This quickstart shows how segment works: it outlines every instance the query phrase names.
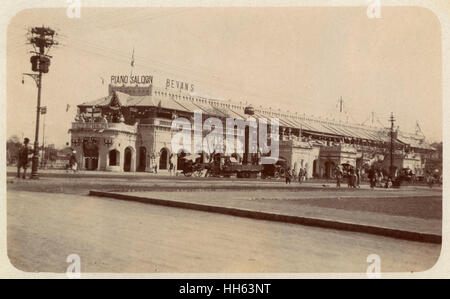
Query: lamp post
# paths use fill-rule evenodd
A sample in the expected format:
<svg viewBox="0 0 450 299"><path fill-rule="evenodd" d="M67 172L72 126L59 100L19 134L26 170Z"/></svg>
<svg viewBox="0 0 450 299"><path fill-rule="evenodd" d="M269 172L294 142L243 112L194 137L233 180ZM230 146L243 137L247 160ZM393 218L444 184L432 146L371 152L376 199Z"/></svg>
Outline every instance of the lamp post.
<svg viewBox="0 0 450 299"><path fill-rule="evenodd" d="M54 40L55 32L53 29L43 26L41 27L33 27L30 32L31 34L28 40L38 52L34 51L30 52L35 54L30 59L32 66L32 70L38 73L26 73L22 74L32 77L36 82L38 89L37 103L36 120L35 138L32 162L32 168L31 179L38 179L39 148L39 125L41 109L41 99L42 77L42 73L48 73L49 69L51 56L47 55L45 50L50 49L53 45L57 45L59 43ZM24 81L22 78L22 84Z"/></svg>
<svg viewBox="0 0 450 299"><path fill-rule="evenodd" d="M36 118L35 138L34 145L34 150L32 160L32 167L31 178L34 179L38 179L38 174L39 152L39 133L40 111L41 95L42 77L42 73L43 72L39 71L38 80L37 79L38 89L37 103Z"/></svg>
<svg viewBox="0 0 450 299"><path fill-rule="evenodd" d="M32 169L31 176L30 178L34 179L38 179L38 175L39 151L39 127L41 107L40 108L41 97L42 75L42 71L41 72L40 70L38 74L28 73L24 73L23 75L29 76L35 80L38 90L37 101L36 120L35 137L33 153L32 162ZM24 80L22 80L22 83L24 83Z"/></svg>

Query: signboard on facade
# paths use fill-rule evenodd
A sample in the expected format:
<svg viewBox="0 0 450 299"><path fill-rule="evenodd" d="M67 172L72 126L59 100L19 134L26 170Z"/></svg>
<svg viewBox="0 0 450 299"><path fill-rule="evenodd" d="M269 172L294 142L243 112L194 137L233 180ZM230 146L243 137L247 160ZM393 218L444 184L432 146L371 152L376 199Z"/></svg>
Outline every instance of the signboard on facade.
<svg viewBox="0 0 450 299"><path fill-rule="evenodd" d="M195 91L194 90L194 84L189 83L187 82L170 79L168 79L170 78L166 79L166 89L169 88L179 90L183 90L191 92Z"/></svg>
<svg viewBox="0 0 450 299"><path fill-rule="evenodd" d="M111 78L111 84L152 84L153 82L153 76L149 75L133 75L127 76L129 75L112 75Z"/></svg>

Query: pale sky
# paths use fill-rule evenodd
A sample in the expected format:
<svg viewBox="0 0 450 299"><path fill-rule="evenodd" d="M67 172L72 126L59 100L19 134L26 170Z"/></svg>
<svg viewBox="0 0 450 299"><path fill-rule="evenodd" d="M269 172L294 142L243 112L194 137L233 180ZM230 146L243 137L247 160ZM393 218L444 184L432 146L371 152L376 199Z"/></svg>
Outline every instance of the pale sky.
<svg viewBox="0 0 450 299"><path fill-rule="evenodd" d="M368 119L373 111L385 126L392 111L401 130L414 132L417 120L428 141L442 141L441 35L439 22L432 12L423 8L395 8L383 7L381 19L368 19L365 7L341 8L148 8L130 9L82 8L80 19L68 19L65 9L34 9L22 11L12 19L8 30L7 59L7 138L14 134L34 139L37 88L32 79L27 76L22 86L22 72L31 72L29 45L25 45L27 27L46 25L58 30L62 45L50 51L53 56L49 73L43 77L42 105L47 106L45 142L61 146L70 141L70 136L67 132L75 115L77 104L106 96L111 75L129 75L132 49L136 49L134 74L154 76L154 86L164 87L166 78L193 83L197 93L259 105L329 118L338 118L337 100L342 96L350 122L372 124ZM66 113L66 104L73 106Z"/></svg>

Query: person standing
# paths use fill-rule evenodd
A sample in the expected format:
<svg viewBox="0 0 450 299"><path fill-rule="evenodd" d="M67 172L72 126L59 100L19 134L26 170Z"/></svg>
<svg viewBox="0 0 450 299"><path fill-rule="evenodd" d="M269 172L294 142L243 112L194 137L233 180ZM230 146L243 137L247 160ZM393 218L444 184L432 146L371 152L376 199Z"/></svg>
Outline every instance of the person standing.
<svg viewBox="0 0 450 299"><path fill-rule="evenodd" d="M371 167L368 172L368 177L370 181L370 188L373 189L374 189L375 185L376 179L375 171L373 167Z"/></svg>
<svg viewBox="0 0 450 299"><path fill-rule="evenodd" d="M286 184L290 184L291 182L291 170L289 167L285 173L285 178Z"/></svg>
<svg viewBox="0 0 450 299"><path fill-rule="evenodd" d="M341 187L341 182L343 175L343 174L340 168L338 167L337 166L335 171L336 183L336 187L339 188Z"/></svg>
<svg viewBox="0 0 450 299"><path fill-rule="evenodd" d="M426 180L428 185L430 189L433 187L433 177L430 171L427 171L427 173Z"/></svg>
<svg viewBox="0 0 450 299"><path fill-rule="evenodd" d="M382 182L384 178L383 174L381 170L379 170L377 171L376 180L376 185L380 187L382 187Z"/></svg>
<svg viewBox="0 0 450 299"><path fill-rule="evenodd" d="M172 161L173 154L171 154L169 158L169 175L172 175L172 171L174 167L174 165Z"/></svg>
<svg viewBox="0 0 450 299"><path fill-rule="evenodd" d="M298 180L300 184L302 183L304 174L303 171L303 170L304 169L300 168L298 176Z"/></svg>
<svg viewBox="0 0 450 299"><path fill-rule="evenodd" d="M306 167L303 169L304 178L305 182L307 181L308 177L308 175Z"/></svg>
<svg viewBox="0 0 450 299"><path fill-rule="evenodd" d="M26 177L26 172L28 165L28 156L30 151L28 146L29 142L29 138L24 138L23 144L19 150L18 155L17 174L17 178L21 178L20 173L22 167L23 169L23 174L22 178L25 179Z"/></svg>
<svg viewBox="0 0 450 299"><path fill-rule="evenodd" d="M354 188L357 188L357 179L358 181L357 169L353 169L352 178L352 186L350 187Z"/></svg>
<svg viewBox="0 0 450 299"><path fill-rule="evenodd" d="M173 154L171 154L170 161L170 174L171 176L173 172L173 175L176 175L177 167L177 155Z"/></svg>
<svg viewBox="0 0 450 299"><path fill-rule="evenodd" d="M347 184L348 188L351 188L353 185L353 179L354 171L352 167L350 167L348 171Z"/></svg>
<svg viewBox="0 0 450 299"><path fill-rule="evenodd" d="M69 159L69 169L73 171L75 174L78 170L78 165L76 157L76 152L74 149Z"/></svg>
<svg viewBox="0 0 450 299"><path fill-rule="evenodd" d="M360 188L361 176L361 172L360 168L357 167L356 170L356 187L359 188Z"/></svg>
<svg viewBox="0 0 450 299"><path fill-rule="evenodd" d="M157 154L152 154L153 159L154 163L153 165L154 169L154 173L156 174L158 173L159 165L159 153L155 153Z"/></svg>

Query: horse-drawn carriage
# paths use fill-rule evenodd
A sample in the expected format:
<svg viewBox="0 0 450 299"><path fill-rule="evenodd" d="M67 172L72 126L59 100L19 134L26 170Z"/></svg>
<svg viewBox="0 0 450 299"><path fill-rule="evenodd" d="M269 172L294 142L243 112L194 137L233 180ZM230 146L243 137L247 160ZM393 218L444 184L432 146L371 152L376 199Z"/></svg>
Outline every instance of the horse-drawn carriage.
<svg viewBox="0 0 450 299"><path fill-rule="evenodd" d="M263 179L270 178L274 178L276 179L285 177L287 167L287 163L285 159L279 158L278 159L272 158L274 159L273 163L266 164L262 164L263 168L261 172L261 178ZM268 157L266 157L266 159L271 159Z"/></svg>
<svg viewBox="0 0 450 299"><path fill-rule="evenodd" d="M218 153L213 155L208 163L204 163L202 157L193 155L183 157L181 165L179 167L184 175L188 177L192 176L227 177L235 176L238 178L256 178L260 172L262 178L277 178L284 177L286 170L286 161L283 159L277 159L274 163L266 164L241 164L235 156L230 156Z"/></svg>
<svg viewBox="0 0 450 299"><path fill-rule="evenodd" d="M181 159L181 165L178 166L182 169L182 174L184 174L184 176L189 177L193 176L200 177L204 174L205 174L207 170L209 167L209 163L203 163L202 160L201 156L189 155L191 156L186 156Z"/></svg>

